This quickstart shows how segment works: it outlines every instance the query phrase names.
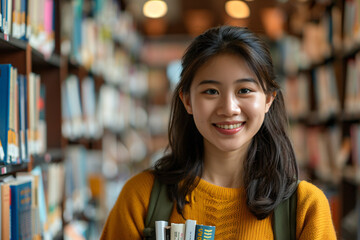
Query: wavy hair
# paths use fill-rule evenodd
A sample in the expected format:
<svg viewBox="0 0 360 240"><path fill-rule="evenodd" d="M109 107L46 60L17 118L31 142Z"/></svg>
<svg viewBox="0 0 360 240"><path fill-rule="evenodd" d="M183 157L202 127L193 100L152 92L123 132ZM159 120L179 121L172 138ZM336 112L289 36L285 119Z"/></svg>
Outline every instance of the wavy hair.
<svg viewBox="0 0 360 240"><path fill-rule="evenodd" d="M208 30L194 39L186 51L182 59L182 67L181 78L174 92L171 104L171 111L168 129L168 154L159 159L155 165L153 171L154 175L167 186L169 198L176 202L177 211L182 215L184 207L187 203L186 196L191 193L197 185L203 170L203 158L204 154L203 137L197 129L192 115L188 114L179 96L181 92L188 94L195 74L200 67L211 58L222 53L230 53L235 54L245 59L251 69L256 75L264 92L268 94L276 93L276 96L269 110L265 115L263 124L251 142L244 165L243 181L246 192L246 203L251 212L259 219L265 219L281 201L290 197L295 188L298 177L298 170L294 152L286 131L288 122L285 109L283 96L279 86L275 80L274 69L270 53L265 43L256 35L246 28L227 26L221 26Z"/></svg>

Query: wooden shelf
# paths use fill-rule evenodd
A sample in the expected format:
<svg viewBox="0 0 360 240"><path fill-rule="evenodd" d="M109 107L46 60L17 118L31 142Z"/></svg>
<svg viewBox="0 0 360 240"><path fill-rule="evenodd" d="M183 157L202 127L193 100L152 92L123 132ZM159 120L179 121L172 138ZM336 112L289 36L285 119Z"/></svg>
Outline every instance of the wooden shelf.
<svg viewBox="0 0 360 240"><path fill-rule="evenodd" d="M26 50L26 45L27 47L28 42L24 40L14 38L10 36L9 36L7 40L5 36L3 33L0 33L0 50L2 53L6 53L11 52L22 50Z"/></svg>

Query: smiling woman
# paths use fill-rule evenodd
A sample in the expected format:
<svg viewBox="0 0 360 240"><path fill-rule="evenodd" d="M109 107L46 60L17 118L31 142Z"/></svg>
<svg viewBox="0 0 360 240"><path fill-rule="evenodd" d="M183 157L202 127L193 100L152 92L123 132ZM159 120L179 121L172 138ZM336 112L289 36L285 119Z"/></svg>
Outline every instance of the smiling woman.
<svg viewBox="0 0 360 240"><path fill-rule="evenodd" d="M220 154L215 154L215 150L226 152L233 152L234 156L238 156L242 152L247 152L252 139L260 128L263 122L265 114L269 109L274 98L272 94L265 94L260 85L255 74L251 70L243 58L231 53L216 55L199 68L194 77L190 90L190 94L182 94L181 98L188 113L193 115L196 126L200 133L204 138L204 143L205 155L212 156ZM242 169L237 166L243 166L244 159L236 157L237 161L232 162L236 166L228 166L234 169ZM236 179L242 179L239 175ZM213 154L208 154L209 150Z"/></svg>
<svg viewBox="0 0 360 240"><path fill-rule="evenodd" d="M102 239L141 239L143 235L145 217L149 208L149 199L155 178L166 187L169 199L175 206L168 221L175 223L184 223L186 219L196 219L198 224L216 226L215 239L275 239L272 224L274 210L296 191L297 200L296 221L296 231L292 237L299 239L336 239L328 202L323 192L313 185L305 181L298 183L298 172L294 152L286 132L287 120L282 93L275 79L271 57L267 48L261 39L245 28L222 26L207 31L193 40L183 57L181 79L174 92L169 127L169 153L161 158L153 169L148 170L132 178L124 187L115 205L110 214L103 231Z"/></svg>

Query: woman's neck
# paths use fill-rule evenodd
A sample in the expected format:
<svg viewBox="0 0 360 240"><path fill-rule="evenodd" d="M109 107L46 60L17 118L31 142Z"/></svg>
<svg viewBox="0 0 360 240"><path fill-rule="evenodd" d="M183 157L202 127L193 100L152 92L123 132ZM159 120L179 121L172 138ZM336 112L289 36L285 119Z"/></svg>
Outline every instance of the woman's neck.
<svg viewBox="0 0 360 240"><path fill-rule="evenodd" d="M246 151L222 152L216 149L212 148L206 150L205 146L204 165L204 171L203 169L202 179L215 185L231 188L238 188L243 186L243 163L245 159L246 155Z"/></svg>

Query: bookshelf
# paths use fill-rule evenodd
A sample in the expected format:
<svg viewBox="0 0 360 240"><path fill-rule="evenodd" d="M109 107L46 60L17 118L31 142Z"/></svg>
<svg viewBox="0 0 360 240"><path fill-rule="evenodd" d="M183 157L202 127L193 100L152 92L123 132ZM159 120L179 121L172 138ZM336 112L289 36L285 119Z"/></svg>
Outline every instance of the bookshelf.
<svg viewBox="0 0 360 240"><path fill-rule="evenodd" d="M359 218L355 213L359 213L360 208L359 189L359 156L358 152L360 112L358 107L360 103L359 93L358 60L360 54L358 28L359 21L355 16L360 8L358 1L316 1L296 3L292 13L289 17L285 28L287 33L280 39L269 41L271 46L280 82L285 90L285 94L290 122L290 133L295 149L299 164L301 178L312 182L319 186L328 197L332 211L334 225L340 239L355 239L360 237L360 227L351 223L359 222ZM289 44L290 38L294 42ZM278 49L281 42L282 48Z"/></svg>
<svg viewBox="0 0 360 240"><path fill-rule="evenodd" d="M21 173L32 174L41 168L44 195L46 199L45 220L41 218L41 232L32 232L36 235L46 239L63 239L75 233L87 238L98 238L107 215L123 183L135 172L145 168L146 163L140 161L147 155L147 130L146 95L147 89L146 68L139 59L139 47L142 43L130 16L113 1L99 2L93 10L85 6L92 6L90 1L33 0L21 2L31 5L26 13L31 19L33 25L29 24L33 34L27 40L19 39L11 31L6 33L0 31L0 64L10 64L21 74L29 78L33 73L40 78L41 85L46 90L42 99L45 113L46 133L42 138L47 148L42 152L32 152L26 162L20 161L15 164L0 164L0 182L10 178L16 179ZM70 77L74 78L78 92L80 115L76 126L84 129L76 134L66 135L65 127L64 104L64 88ZM68 29L65 20L70 20L71 24L75 23L75 33ZM88 38L80 35L85 31L89 33ZM136 80L137 88L131 84L131 80ZM66 14L77 12L75 18ZM44 15L37 19L34 12ZM142 121L134 121L132 121L142 115ZM34 6L44 6L44 9L40 8L35 9ZM43 22L46 26L35 25ZM38 109L41 101L36 101ZM80 228L84 232L75 232ZM129 109L136 109L135 114ZM76 103L71 100L68 105ZM98 118L103 114L106 118ZM132 152L127 150L133 146ZM49 31L44 34L43 29ZM42 38L46 34L46 41Z"/></svg>

